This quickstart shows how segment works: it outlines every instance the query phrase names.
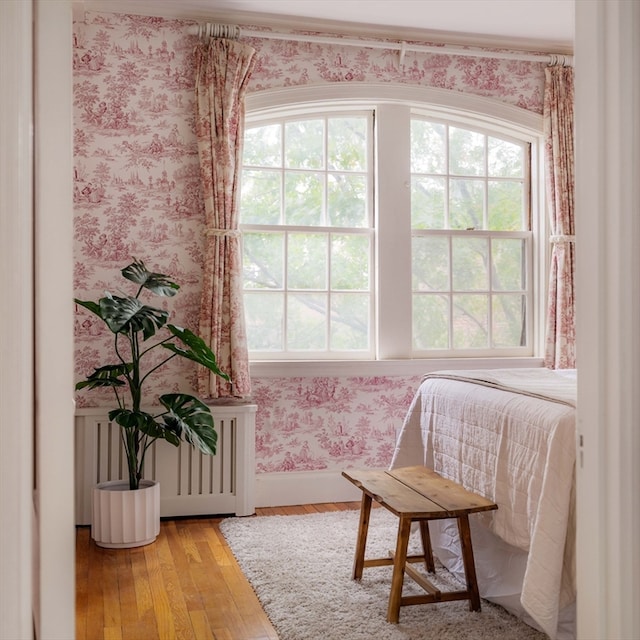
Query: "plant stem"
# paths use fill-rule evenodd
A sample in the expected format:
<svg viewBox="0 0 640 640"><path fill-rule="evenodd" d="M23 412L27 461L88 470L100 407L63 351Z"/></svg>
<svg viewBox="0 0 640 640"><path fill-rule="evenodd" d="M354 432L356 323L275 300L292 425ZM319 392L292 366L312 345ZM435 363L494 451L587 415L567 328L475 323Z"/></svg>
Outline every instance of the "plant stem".
<svg viewBox="0 0 640 640"><path fill-rule="evenodd" d="M133 365L129 382L132 404L132 410L137 413L140 413L141 395L141 387L139 361L139 346L137 333L131 328L128 335L131 348L132 363ZM139 463L139 456L140 442L137 429L131 429L128 437L130 448L128 454L129 458L128 462L130 489L139 489L139 483L142 472L142 462Z"/></svg>

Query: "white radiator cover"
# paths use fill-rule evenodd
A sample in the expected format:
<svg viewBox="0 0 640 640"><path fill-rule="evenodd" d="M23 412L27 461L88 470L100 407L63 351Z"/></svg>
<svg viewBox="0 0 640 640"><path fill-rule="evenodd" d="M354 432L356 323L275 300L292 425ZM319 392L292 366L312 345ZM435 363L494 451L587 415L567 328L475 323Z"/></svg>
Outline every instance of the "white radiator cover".
<svg viewBox="0 0 640 640"><path fill-rule="evenodd" d="M163 440L156 441L147 453L143 478L160 482L161 517L230 514L245 516L255 513L255 424L256 404L210 406L218 435L216 456L207 456L185 443L175 447ZM119 425L109 422L107 409L76 409L75 420L75 435L76 525L87 525L91 523L91 490L97 483L128 478Z"/></svg>

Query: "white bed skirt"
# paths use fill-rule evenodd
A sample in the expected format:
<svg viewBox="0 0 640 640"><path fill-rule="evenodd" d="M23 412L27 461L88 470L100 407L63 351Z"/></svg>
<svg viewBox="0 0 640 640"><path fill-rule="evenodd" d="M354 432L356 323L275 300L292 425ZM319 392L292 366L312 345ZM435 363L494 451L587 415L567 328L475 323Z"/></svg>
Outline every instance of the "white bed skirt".
<svg viewBox="0 0 640 640"><path fill-rule="evenodd" d="M536 629L543 631L527 613L521 604L520 599L527 561L527 553L505 542L474 520L472 515L470 522L474 555L478 584L481 597L501 606ZM466 580L462 561L456 520L436 520L429 523L429 530L434 554L446 568L462 582ZM575 602L559 611L557 640L576 640L576 607Z"/></svg>

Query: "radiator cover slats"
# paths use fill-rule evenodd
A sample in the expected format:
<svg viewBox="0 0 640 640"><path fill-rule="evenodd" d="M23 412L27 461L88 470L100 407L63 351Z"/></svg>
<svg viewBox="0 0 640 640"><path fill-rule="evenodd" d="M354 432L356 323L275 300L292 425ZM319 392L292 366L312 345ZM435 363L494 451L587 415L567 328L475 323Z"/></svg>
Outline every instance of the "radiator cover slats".
<svg viewBox="0 0 640 640"><path fill-rule="evenodd" d="M145 456L144 478L159 481L161 492L161 513L162 517L219 514L252 515L255 510L255 419L256 405L211 406L218 435L216 456L207 456L185 443L176 448L163 440L154 442ZM76 525L90 525L91 513L91 489L96 483L127 478L127 466L119 426L110 422L105 409L82 409L76 411Z"/></svg>

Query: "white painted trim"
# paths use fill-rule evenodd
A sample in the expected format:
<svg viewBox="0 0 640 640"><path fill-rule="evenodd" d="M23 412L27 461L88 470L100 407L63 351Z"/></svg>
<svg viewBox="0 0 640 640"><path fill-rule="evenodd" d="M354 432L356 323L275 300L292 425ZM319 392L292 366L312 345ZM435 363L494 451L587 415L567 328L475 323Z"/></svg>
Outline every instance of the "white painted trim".
<svg viewBox="0 0 640 640"><path fill-rule="evenodd" d="M75 570L74 481L74 356L73 333L73 218L72 179L73 172L72 81L72 13L70 0L34 0L35 72L35 251L36 423L37 512L40 556L38 597L40 610L38 638L73 638L75 634Z"/></svg>
<svg viewBox="0 0 640 640"><path fill-rule="evenodd" d="M311 471L307 472L292 472L262 473L256 475L256 507L272 507L333 502L358 501L361 497L361 492L341 475L341 471Z"/></svg>
<svg viewBox="0 0 640 640"><path fill-rule="evenodd" d="M501 352L503 361L525 361L543 354L549 265L547 244L548 224L544 182L543 141L543 119L541 115L491 98L437 88L391 83L328 83L321 85L308 85L253 92L246 97L246 122L251 127L267 120L296 116L317 112L320 104L325 112L342 111L346 108L370 109L374 105L385 116L378 119L376 144L382 147L403 144L408 148L408 130L401 136L393 132L394 124L402 123L409 110L416 114L457 123L461 125L530 143L532 148L531 167L532 171L531 194L534 240L532 248L531 274L535 290L540 292L529 312L527 320L531 327L531 349L516 349ZM388 242L402 226L395 217L389 227L390 218L377 216L379 236L388 238L377 246L376 290L378 359L375 363L378 375L384 375L385 361L392 360L392 366L397 372L401 356L411 354L411 315L408 309L410 298L406 290L395 285L399 273L403 275L411 270L405 264L410 255L406 234L399 234L394 241ZM376 206L383 211L407 212L409 207L396 206L411 195L402 186L409 171L397 165L386 166L384 155L380 161ZM430 362L435 362L438 368L448 368L429 358L422 360L407 360L404 369L432 368ZM255 354L256 374L263 369L261 362L268 361L268 356ZM464 368L468 358L457 357L453 368ZM483 357L489 367L500 366L488 357ZM361 359L353 366L361 369L367 360ZM392 199L393 204L385 203L384 197ZM399 265L397 269L384 266ZM308 372L316 367L307 367Z"/></svg>
<svg viewBox="0 0 640 640"><path fill-rule="evenodd" d="M404 103L427 111L431 115L445 116L449 119L456 116L463 118L473 115L473 122L476 127L480 117L488 127L500 120L501 131L510 124L514 133L529 135L539 135L543 129L543 120L541 115L494 99L443 89L403 84L362 82L364 83L328 83L320 85L307 85L252 92L247 95L245 101L247 122L251 122L258 116L267 116L275 109L282 115L282 106L290 105L297 112L306 105L336 101L353 105L367 105L372 102L393 104Z"/></svg>
<svg viewBox="0 0 640 640"><path fill-rule="evenodd" d="M0 469L3 477L0 483L0 504L3 508L0 523L0 638L32 638L33 627L32 608L32 569L33 403L33 239L32 109L32 7L30 2L0 2L0 245L0 271L3 281L3 311L0 315L1 354L0 361Z"/></svg>
<svg viewBox="0 0 640 640"><path fill-rule="evenodd" d="M640 174L640 95L636 80L640 75L640 4L623 0L594 0L576 3L576 141L577 281L578 420L580 441L577 476L577 520L578 638L640 638L640 504L637 497L640 484L640 395L637 390L640 383L640 292L637 285L640 266L640 190L637 179Z"/></svg>
<svg viewBox="0 0 640 640"><path fill-rule="evenodd" d="M250 374L252 378L281 377L308 377L339 376L343 377L356 376L417 376L444 369L456 369L535 368L544 366L542 358L454 358L448 359L409 360L347 361L255 361L250 364Z"/></svg>

